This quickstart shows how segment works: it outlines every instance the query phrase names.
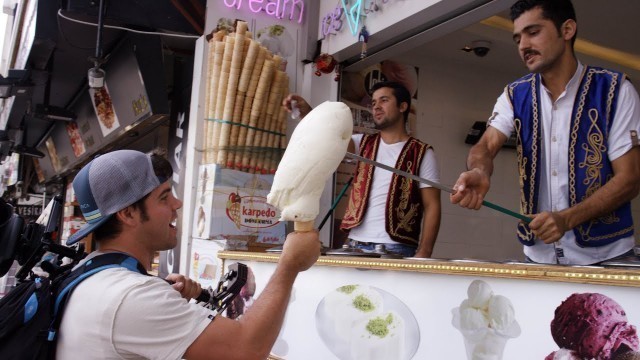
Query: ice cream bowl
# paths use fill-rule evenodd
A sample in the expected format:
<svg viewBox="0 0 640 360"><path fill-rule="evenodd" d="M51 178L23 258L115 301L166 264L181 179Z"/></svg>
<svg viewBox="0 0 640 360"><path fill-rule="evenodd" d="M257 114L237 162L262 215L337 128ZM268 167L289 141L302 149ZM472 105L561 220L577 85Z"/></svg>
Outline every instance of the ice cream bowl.
<svg viewBox="0 0 640 360"><path fill-rule="evenodd" d="M503 355L506 344L510 337L502 335L492 329L488 329L483 337L474 339L473 337L468 337L463 334L465 347L467 356L467 359L492 359L499 360L503 358Z"/></svg>

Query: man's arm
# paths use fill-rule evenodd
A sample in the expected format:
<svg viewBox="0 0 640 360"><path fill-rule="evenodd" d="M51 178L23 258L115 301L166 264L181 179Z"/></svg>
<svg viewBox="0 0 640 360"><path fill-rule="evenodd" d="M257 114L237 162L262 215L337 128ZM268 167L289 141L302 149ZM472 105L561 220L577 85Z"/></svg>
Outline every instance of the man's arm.
<svg viewBox="0 0 640 360"><path fill-rule="evenodd" d="M606 215L637 196L640 190L640 147L635 147L612 162L614 175L608 182L583 201L574 206L558 212L545 212L535 215L529 226L534 235L546 243L552 243L560 239L565 232L587 221Z"/></svg>
<svg viewBox="0 0 640 360"><path fill-rule="evenodd" d="M278 264L275 271L264 290L240 320L232 320L221 316L217 316L187 350L184 357L188 359L250 359L262 360L266 359L281 329L293 284L299 272L306 270L315 263L320 253L320 243L317 232L290 233L286 241Z"/></svg>
<svg viewBox="0 0 640 360"><path fill-rule="evenodd" d="M478 210L482 205L484 198L490 187L490 180L493 170L493 160L504 143L506 142L507 138L501 131L489 126L477 144L472 147L469 153L467 161L467 167L468 171L461 173L453 188L455 193L450 195L450 201L454 204L458 204L463 207Z"/></svg>
<svg viewBox="0 0 640 360"><path fill-rule="evenodd" d="M424 211L422 222L422 230L419 245L416 252L415 257L427 258L432 256L432 252L436 241L439 230L441 217L441 202L440 198L441 192L440 190L432 187L426 187L421 189L421 194Z"/></svg>

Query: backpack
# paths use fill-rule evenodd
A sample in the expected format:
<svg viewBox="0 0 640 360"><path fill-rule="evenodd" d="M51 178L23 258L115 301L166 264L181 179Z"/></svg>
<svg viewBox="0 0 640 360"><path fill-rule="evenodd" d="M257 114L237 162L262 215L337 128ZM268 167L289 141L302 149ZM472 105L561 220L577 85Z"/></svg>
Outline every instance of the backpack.
<svg viewBox="0 0 640 360"><path fill-rule="evenodd" d="M74 270L69 269L51 279L37 276L20 284L0 300L0 353L4 359L54 359L56 350L56 335L61 323L66 303L76 286L86 278L98 272L109 268L122 267L147 275L145 268L134 258L122 253L107 253L92 258Z"/></svg>

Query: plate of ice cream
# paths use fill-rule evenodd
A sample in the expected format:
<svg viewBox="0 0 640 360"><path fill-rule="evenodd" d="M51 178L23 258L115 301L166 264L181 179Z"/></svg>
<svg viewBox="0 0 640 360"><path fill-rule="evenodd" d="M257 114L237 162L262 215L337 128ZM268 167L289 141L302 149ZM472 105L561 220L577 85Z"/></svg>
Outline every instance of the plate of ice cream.
<svg viewBox="0 0 640 360"><path fill-rule="evenodd" d="M342 360L387 360L392 359L405 360L412 359L416 352L420 341L420 333L417 321L409 308L399 299L387 291L375 287L355 284L340 286L327 294L320 302L316 310L316 329L327 348L331 350L336 357Z"/></svg>

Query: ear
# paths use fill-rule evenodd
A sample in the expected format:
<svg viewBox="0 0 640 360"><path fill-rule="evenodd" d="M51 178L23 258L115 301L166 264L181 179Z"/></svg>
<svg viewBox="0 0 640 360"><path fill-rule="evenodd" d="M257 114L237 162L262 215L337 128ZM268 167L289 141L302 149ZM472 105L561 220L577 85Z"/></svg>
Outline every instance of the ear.
<svg viewBox="0 0 640 360"><path fill-rule="evenodd" d="M403 112L408 111L408 103L406 102L402 102L399 107L400 112L405 113Z"/></svg>
<svg viewBox="0 0 640 360"><path fill-rule="evenodd" d="M561 33L564 40L571 40L575 35L577 31L577 24L574 20L570 19L564 22L561 28Z"/></svg>
<svg viewBox="0 0 640 360"><path fill-rule="evenodd" d="M139 218L138 210L132 206L127 206L127 207L119 211L114 215L118 217L118 218L120 222L124 225L128 226L132 226L136 224Z"/></svg>

